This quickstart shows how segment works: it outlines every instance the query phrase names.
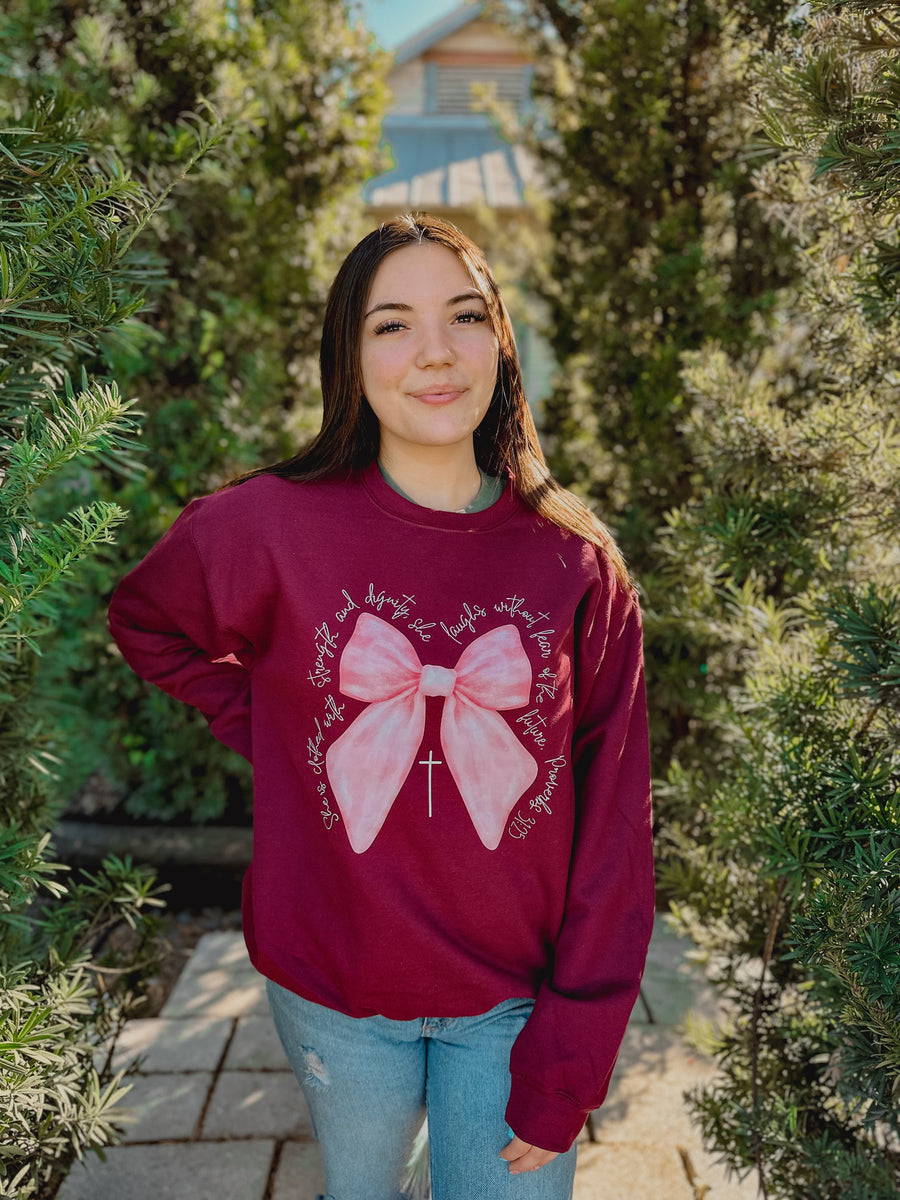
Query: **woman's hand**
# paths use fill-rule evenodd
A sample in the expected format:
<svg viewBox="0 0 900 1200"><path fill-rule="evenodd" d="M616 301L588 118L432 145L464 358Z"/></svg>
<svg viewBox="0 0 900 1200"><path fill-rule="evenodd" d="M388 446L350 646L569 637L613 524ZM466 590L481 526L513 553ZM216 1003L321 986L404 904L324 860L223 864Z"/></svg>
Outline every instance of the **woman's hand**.
<svg viewBox="0 0 900 1200"><path fill-rule="evenodd" d="M545 1150L523 1141L515 1135L512 1140L500 1153L500 1157L509 1162L509 1174L516 1174L534 1171L550 1162L557 1156L557 1152Z"/></svg>

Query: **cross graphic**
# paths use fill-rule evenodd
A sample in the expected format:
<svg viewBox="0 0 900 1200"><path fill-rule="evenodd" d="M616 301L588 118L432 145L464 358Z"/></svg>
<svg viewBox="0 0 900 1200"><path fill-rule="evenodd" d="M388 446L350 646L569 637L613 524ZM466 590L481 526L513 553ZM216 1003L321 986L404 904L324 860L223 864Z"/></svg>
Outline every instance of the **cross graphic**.
<svg viewBox="0 0 900 1200"><path fill-rule="evenodd" d="M419 765L427 765L429 769L428 774L428 811L429 819L432 815L432 770L434 765L443 765L441 760L435 760L433 757L433 752L429 749L429 756L428 760L419 760Z"/></svg>

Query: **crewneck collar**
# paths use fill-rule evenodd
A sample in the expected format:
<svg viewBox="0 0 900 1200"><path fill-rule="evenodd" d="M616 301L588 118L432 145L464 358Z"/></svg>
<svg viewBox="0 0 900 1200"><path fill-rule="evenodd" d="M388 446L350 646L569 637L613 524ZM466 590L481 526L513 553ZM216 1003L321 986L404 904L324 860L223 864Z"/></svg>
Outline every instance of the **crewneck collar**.
<svg viewBox="0 0 900 1200"><path fill-rule="evenodd" d="M479 467L480 486L478 492L468 504L452 511L461 512L471 512L483 510L495 503L502 493L507 481L495 476L489 476ZM383 478L394 490L407 499L413 499L386 470L382 462L378 460L379 470Z"/></svg>
<svg viewBox="0 0 900 1200"><path fill-rule="evenodd" d="M473 512L455 512L432 509L418 504L394 490L383 477L377 459L360 472L360 477L373 503L382 510L399 519L420 526L462 532L472 532L495 528L510 518L518 506L511 476L499 497L489 508Z"/></svg>

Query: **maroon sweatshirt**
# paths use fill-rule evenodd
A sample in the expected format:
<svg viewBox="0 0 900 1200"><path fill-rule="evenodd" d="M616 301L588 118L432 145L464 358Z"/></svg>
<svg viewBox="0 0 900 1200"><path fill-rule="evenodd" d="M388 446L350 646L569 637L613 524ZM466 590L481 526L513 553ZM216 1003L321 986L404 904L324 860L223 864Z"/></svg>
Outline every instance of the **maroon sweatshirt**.
<svg viewBox="0 0 900 1200"><path fill-rule="evenodd" d="M378 1014L397 1020L478 1014L511 997L536 997L534 1010L513 1048L507 1121L520 1139L563 1152L603 1100L641 977L653 916L649 769L639 610L633 593L619 584L602 551L534 514L509 485L494 506L476 513L435 512L392 491L374 464L356 477L311 483L264 476L193 502L114 594L109 625L124 656L137 673L203 713L216 737L254 762L254 850L244 883L243 925L251 960L261 973L307 999L358 1018Z"/></svg>

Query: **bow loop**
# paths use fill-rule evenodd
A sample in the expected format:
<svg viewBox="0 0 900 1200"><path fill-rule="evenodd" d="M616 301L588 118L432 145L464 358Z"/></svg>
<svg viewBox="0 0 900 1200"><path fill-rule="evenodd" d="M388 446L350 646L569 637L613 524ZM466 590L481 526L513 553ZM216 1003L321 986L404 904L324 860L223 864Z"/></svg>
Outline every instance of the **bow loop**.
<svg viewBox="0 0 900 1200"><path fill-rule="evenodd" d="M342 693L355 699L377 701L388 699L418 686L422 667L412 645L401 632L373 614L362 613L359 617L354 631L343 652L340 663L339 687Z"/></svg>
<svg viewBox="0 0 900 1200"><path fill-rule="evenodd" d="M510 624L492 630L478 638L463 651L456 666L457 691L481 707L501 710L522 707L528 703L532 679L531 665L522 645L518 629Z"/></svg>

